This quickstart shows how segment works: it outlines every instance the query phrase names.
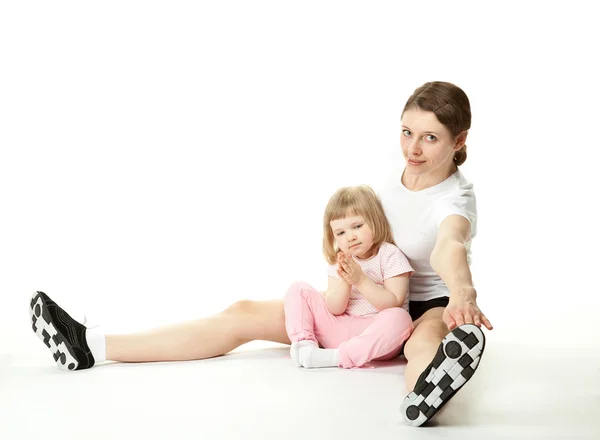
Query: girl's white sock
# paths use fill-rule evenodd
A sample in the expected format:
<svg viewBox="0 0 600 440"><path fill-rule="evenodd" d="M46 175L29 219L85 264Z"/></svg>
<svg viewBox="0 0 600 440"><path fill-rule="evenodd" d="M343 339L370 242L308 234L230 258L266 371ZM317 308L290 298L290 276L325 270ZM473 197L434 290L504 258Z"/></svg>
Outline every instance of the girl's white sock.
<svg viewBox="0 0 600 440"><path fill-rule="evenodd" d="M339 349L323 349L318 347L318 344L312 341L299 341L298 359L299 363L305 368L312 368L335 367L339 366Z"/></svg>

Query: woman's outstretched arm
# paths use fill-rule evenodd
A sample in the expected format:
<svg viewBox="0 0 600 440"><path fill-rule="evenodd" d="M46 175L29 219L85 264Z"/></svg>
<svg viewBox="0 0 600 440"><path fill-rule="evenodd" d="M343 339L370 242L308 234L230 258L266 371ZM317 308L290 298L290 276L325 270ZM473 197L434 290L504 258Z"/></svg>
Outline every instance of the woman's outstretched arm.
<svg viewBox="0 0 600 440"><path fill-rule="evenodd" d="M440 276L447 286L450 292L450 301L445 310L443 318L450 330L465 323L470 323L478 326L482 324L490 330L493 328L486 316L482 313L476 303L477 293L473 285L471 272L468 264L466 245L470 239L470 224L467 219L459 215L450 215L440 224L436 243L430 259L431 265L435 272Z"/></svg>

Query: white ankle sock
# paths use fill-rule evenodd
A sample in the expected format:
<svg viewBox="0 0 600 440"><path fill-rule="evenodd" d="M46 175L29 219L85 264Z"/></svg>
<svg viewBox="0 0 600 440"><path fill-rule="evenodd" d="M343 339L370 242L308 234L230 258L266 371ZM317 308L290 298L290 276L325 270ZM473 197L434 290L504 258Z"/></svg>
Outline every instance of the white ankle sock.
<svg viewBox="0 0 600 440"><path fill-rule="evenodd" d="M301 365L306 368L339 367L339 349L320 349L317 344L312 341L300 341L300 344L298 352L298 359Z"/></svg>
<svg viewBox="0 0 600 440"><path fill-rule="evenodd" d="M302 341L298 342L292 342L290 350L290 355L295 366L300 367L302 366L299 361L299 349Z"/></svg>
<svg viewBox="0 0 600 440"><path fill-rule="evenodd" d="M305 346L316 347L318 348L318 344L316 342L309 340L302 340L297 342L292 342L290 350L290 355L295 366L299 367L303 366L300 361L300 357L299 353L301 348Z"/></svg>
<svg viewBox="0 0 600 440"><path fill-rule="evenodd" d="M94 358L95 364L106 361L106 339L105 334L101 331L100 327L94 327L86 329L86 340L92 354Z"/></svg>

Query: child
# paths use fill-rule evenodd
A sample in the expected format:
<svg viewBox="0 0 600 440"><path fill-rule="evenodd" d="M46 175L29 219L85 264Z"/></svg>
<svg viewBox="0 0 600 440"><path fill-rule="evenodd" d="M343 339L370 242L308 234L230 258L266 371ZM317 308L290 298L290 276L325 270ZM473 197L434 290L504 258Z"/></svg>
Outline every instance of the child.
<svg viewBox="0 0 600 440"><path fill-rule="evenodd" d="M292 343L290 352L294 363L305 368L332 367L336 366L347 368L359 367L372 360L390 359L397 356L414 328L408 309L409 278L414 272L407 259L394 243L391 230L381 204L374 191L367 186L341 188L331 197L325 211L324 220L323 252L329 264L327 290L323 295L307 284L299 282L292 285L286 294L284 301L286 331Z"/></svg>

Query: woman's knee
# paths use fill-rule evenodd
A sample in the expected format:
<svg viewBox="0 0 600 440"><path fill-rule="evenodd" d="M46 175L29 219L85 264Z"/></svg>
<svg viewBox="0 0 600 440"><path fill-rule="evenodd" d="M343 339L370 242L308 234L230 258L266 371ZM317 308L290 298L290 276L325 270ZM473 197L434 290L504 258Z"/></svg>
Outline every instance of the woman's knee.
<svg viewBox="0 0 600 440"><path fill-rule="evenodd" d="M227 319L227 330L231 332L241 340L248 341L257 339L261 339L285 343L289 343L287 337L284 324L284 312L283 301L279 300L261 301L245 300L241 300L234 303L223 311L221 315Z"/></svg>
<svg viewBox="0 0 600 440"><path fill-rule="evenodd" d="M229 306L224 312L225 313L240 317L244 315L252 314L256 308L256 301L248 300L238 300Z"/></svg>
<svg viewBox="0 0 600 440"><path fill-rule="evenodd" d="M421 351L425 348L437 347L442 340L449 332L447 326L443 320L441 318L437 319L430 319L420 322L406 343L404 352L407 358L410 358Z"/></svg>

